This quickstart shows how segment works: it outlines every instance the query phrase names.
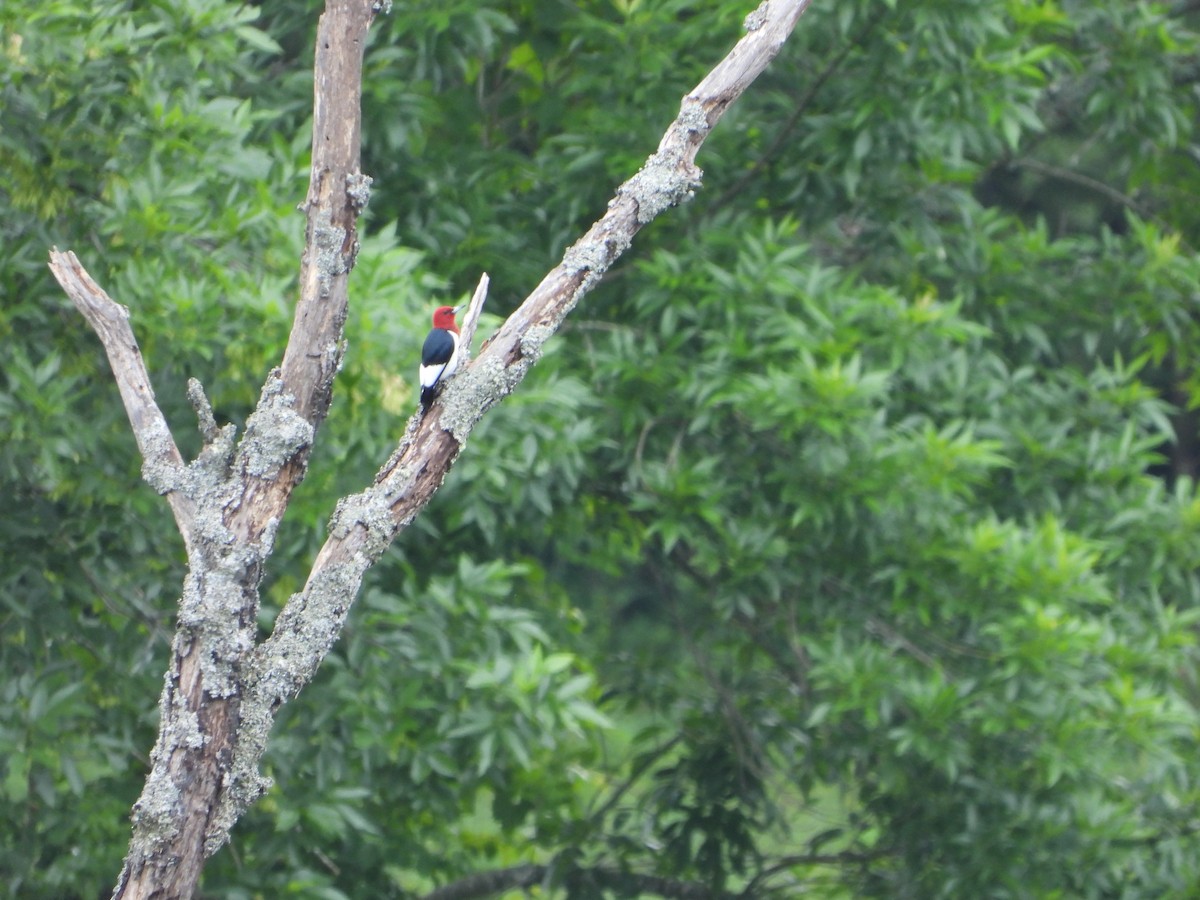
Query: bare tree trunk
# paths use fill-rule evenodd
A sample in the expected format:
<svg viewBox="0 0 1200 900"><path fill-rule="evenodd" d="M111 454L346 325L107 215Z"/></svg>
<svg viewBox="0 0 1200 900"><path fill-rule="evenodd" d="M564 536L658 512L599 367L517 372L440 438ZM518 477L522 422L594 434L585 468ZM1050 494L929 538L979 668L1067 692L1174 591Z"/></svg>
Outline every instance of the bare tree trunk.
<svg viewBox="0 0 1200 900"><path fill-rule="evenodd" d="M242 723L245 671L255 640L260 581L276 528L293 490L305 473L313 436L328 412L334 375L340 365L349 273L357 253L356 218L366 202L369 181L358 172L362 50L376 7L368 0L331 0L318 25L312 173L306 204L307 236L295 322L281 369L272 373L235 451L233 428L217 429L200 384L193 382L188 391L200 417L206 445L195 463L185 466L154 398L125 311L92 282L72 254L53 253L50 267L104 342L145 461L144 476L170 502L187 548L189 569L160 705L160 728L145 789L133 809L133 836L114 898L189 897L194 892L205 859L226 841L237 813L265 789L262 778L231 780L231 764Z"/></svg>
<svg viewBox="0 0 1200 900"><path fill-rule="evenodd" d="M193 462L185 464L156 401L124 308L108 297L70 252L51 251L50 268L105 345L144 462L143 477L169 501L187 548L189 569L180 603L177 628L160 703L160 729L143 793L133 808L133 836L114 898L186 898L194 894L205 859L222 846L240 815L269 785L257 768L278 708L305 686L339 634L365 572L432 498L480 417L519 384L563 319L626 249L642 226L689 195L700 181L695 155L722 114L774 57L810 0L768 0L746 18L747 35L683 101L679 114L640 171L618 189L606 212L490 339L478 358L464 366L425 415L414 415L396 450L364 492L340 500L303 591L288 600L267 640L255 644L259 586L278 523L306 469L314 436L329 409L333 379L341 363L348 277L358 251L356 219L368 200L370 180L358 172L362 57L367 32L382 3L369 0L329 0L317 32L312 174L306 203L307 233L294 324L281 367L271 372L239 443L230 424L219 429L202 387L193 379L187 392L198 416L205 447ZM485 279L472 306L472 330L486 286Z"/></svg>

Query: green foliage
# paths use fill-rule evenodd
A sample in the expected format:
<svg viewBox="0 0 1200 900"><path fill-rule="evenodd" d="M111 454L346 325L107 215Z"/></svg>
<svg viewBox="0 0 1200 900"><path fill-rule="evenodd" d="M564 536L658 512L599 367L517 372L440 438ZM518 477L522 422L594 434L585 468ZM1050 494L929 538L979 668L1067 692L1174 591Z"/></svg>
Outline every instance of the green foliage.
<svg viewBox="0 0 1200 900"><path fill-rule="evenodd" d="M598 896L603 874L638 873L755 896L1184 898L1198 883L1195 723L1200 536L1197 341L1196 12L1156 2L853 2L812 6L780 55L705 144L703 191L641 234L628 259L578 309L522 388L486 418L436 500L371 575L341 641L313 685L283 711L265 765L276 784L206 871L206 897L412 896L472 872L530 862L548 865L547 895ZM223 419L242 420L282 348L301 244L315 11L302 4L17 2L0 8L0 337L6 349L0 381L0 489L12 512L0 522L0 878L14 896L94 897L112 886L144 769L183 557L161 500L139 483L137 457L101 352L44 269L49 245L75 249L110 295L128 305L163 407L187 453L199 447L182 387L199 376ZM348 358L308 476L282 528L264 596L263 629L302 582L334 500L371 478L413 410L411 371L432 305L465 294L485 269L494 280L482 337L527 293L654 147L682 96L733 43L749 6L734 2L486 3L398 4L374 29L366 57L364 169L376 179L347 319Z"/></svg>
<svg viewBox="0 0 1200 900"><path fill-rule="evenodd" d="M1100 884L1134 884L1130 846L1182 838L1177 809L1194 791L1181 767L1192 730L1183 697L1170 686L1191 649L1190 613L1164 612L1195 597L1194 567L1200 545L1183 521L1194 502L1189 489L1171 499L1146 475L1167 424L1161 401L1137 381L1138 368L1092 361L1090 369L1010 370L999 336L962 318L962 308L922 296L911 302L810 260L787 225L725 245L702 238L676 255L661 252L636 267L646 275L636 318L593 354L596 391L613 398L603 433L625 434L609 470L592 471L595 492L621 478L632 518L590 521L587 530L629 529L641 559L628 580L618 575L601 595L626 603L624 614L660 624L653 659L681 640L691 651L655 704L693 709L691 755L659 773L673 789L648 795L675 868L717 883L745 874L747 819L788 822L788 810L771 808L771 778L809 794L825 783L846 791L849 822L838 841L849 852L883 860L853 879L856 892L892 896L952 894L961 885L1088 895ZM1175 521L1174 563L1113 521L1153 509ZM699 802L731 765L737 805L731 810ZM1148 885L1186 884L1196 871L1178 861L1149 877ZM648 694L620 668L606 673L639 706ZM1174 571L1169 607L1147 571ZM753 296L753 314L728 306L730 297ZM633 626L613 626L614 643ZM714 693L694 696L697 681Z"/></svg>
<svg viewBox="0 0 1200 900"><path fill-rule="evenodd" d="M294 867L310 871L308 884L334 888L340 882L322 869L322 860L352 860L364 873L356 885L372 884L380 892L418 884L433 873L451 874L470 864L480 848L496 853L499 836L471 838L471 824L458 819L493 792L511 808L496 818L519 821L546 802L536 794L522 797L524 773L587 757L583 728L608 724L592 706L593 676L573 654L552 650L552 640L527 609L508 605L514 593L533 582L536 574L528 565L475 564L461 557L456 569L425 579L410 570L396 594L379 584L365 591L357 617L303 700L286 708L276 729L268 769L277 787L249 815L243 827L252 835L234 872L224 875L243 890L291 894ZM221 884L223 866L218 858L211 881ZM288 869L267 864L277 859L289 859ZM368 772L371 787L359 786Z"/></svg>

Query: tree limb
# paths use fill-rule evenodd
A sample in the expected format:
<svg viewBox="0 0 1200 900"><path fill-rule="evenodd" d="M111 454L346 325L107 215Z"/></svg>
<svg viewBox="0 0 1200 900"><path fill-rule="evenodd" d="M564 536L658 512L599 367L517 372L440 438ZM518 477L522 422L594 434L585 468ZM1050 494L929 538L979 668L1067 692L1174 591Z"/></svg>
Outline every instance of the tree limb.
<svg viewBox="0 0 1200 900"><path fill-rule="evenodd" d="M870 863L893 855L892 851L887 849L874 849L865 851L857 851L849 850L824 854L818 853L798 854L782 857L760 871L737 896L751 900L767 889L766 884L771 878L790 869L806 866L854 866L865 867Z"/></svg>
<svg viewBox="0 0 1200 900"><path fill-rule="evenodd" d="M143 478L167 498L186 546L191 548L193 507L187 495L173 489L184 469L184 462L164 417L157 404L147 369L130 325L128 309L112 300L87 272L73 252L61 252L56 247L51 250L49 266L56 279L101 340L109 360L139 450L143 459Z"/></svg>
<svg viewBox="0 0 1200 900"><path fill-rule="evenodd" d="M1010 160L1009 165L1030 170L1051 178L1074 184L1092 191L1105 197L1115 203L1131 210L1142 218L1153 218L1153 215L1133 198L1119 190L1097 179L1074 170L1044 162L1031 157L1023 157Z"/></svg>
<svg viewBox="0 0 1200 900"><path fill-rule="evenodd" d="M710 889L704 885L606 867L577 867L562 873L556 882L576 888L571 895L597 895L604 889L626 897L652 894L671 900L734 900L735 894ZM527 864L470 875L425 894L422 900L468 900L493 896L503 891L532 888L557 875L554 865Z"/></svg>

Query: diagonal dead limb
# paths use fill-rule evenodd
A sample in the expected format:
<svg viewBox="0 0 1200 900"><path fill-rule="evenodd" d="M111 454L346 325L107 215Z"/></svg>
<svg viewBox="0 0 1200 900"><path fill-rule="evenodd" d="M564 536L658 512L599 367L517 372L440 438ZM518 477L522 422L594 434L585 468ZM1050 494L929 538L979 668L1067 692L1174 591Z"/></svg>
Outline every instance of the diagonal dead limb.
<svg viewBox="0 0 1200 900"><path fill-rule="evenodd" d="M179 487L184 470L183 459L157 402L144 361L130 325L128 309L115 301L91 278L74 253L53 248L50 254L50 269L73 303L100 338L107 355L124 404L137 445L143 459L142 477L157 491L166 496L185 544L190 549L193 540L192 501Z"/></svg>

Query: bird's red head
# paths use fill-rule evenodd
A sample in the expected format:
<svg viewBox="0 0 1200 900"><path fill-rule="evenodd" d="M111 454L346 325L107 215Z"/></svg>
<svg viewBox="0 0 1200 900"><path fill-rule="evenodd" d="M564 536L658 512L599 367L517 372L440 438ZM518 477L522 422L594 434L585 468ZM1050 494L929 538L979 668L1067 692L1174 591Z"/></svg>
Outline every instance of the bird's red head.
<svg viewBox="0 0 1200 900"><path fill-rule="evenodd" d="M456 307L442 306L435 310L433 314L433 327L459 333L459 329L455 320Z"/></svg>

